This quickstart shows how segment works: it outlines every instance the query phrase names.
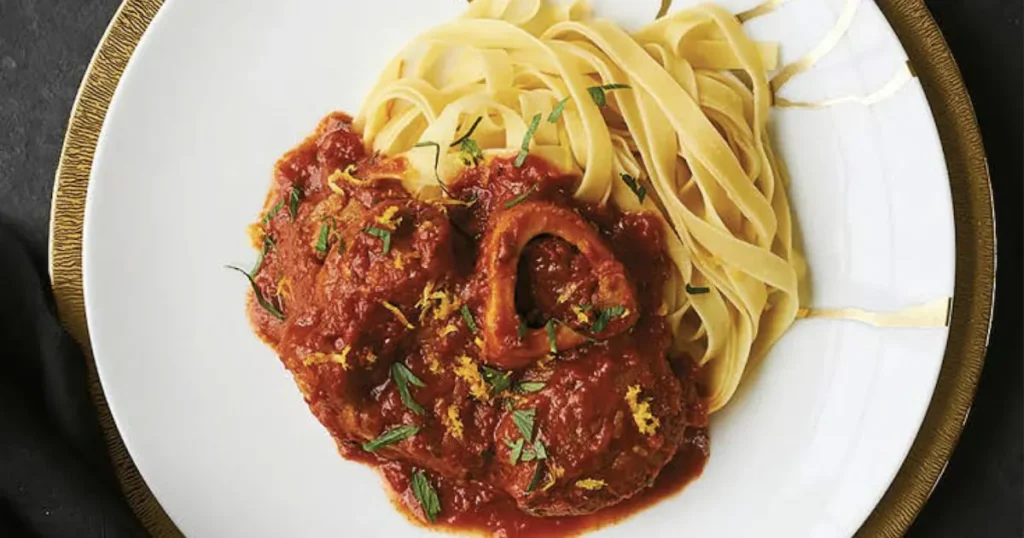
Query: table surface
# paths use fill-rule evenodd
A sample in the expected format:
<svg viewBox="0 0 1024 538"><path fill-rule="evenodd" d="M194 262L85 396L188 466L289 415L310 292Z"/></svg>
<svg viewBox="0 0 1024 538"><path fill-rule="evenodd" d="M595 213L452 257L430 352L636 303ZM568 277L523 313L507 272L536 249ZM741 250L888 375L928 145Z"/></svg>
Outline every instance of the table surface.
<svg viewBox="0 0 1024 538"><path fill-rule="evenodd" d="M960 443L939 486L908 535L913 538L1024 536L1022 517L1022 465L1024 454L1021 323L1022 271L1021 263L1022 141L1022 0L926 0L951 46L972 95L988 153L995 195L999 244L999 274L994 327L988 356L976 401ZM45 269L52 184L70 108L93 51L120 0L0 0L0 224L13 228L30 244L37 266Z"/></svg>

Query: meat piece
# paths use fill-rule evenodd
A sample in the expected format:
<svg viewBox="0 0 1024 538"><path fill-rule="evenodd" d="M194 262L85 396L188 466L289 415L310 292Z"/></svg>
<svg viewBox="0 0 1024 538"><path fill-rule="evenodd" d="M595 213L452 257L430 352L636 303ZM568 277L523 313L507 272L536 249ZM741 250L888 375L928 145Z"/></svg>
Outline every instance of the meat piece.
<svg viewBox="0 0 1024 538"><path fill-rule="evenodd" d="M342 320L336 337L347 346L358 347L366 337L378 344L377 355L386 355L396 348L401 339L412 337L417 310L415 306L427 284L443 280L453 263L453 259L450 224L442 212L433 206L409 199L383 201L340 232L343 252L329 254L317 283L320 304L331 313L331 320Z"/></svg>
<svg viewBox="0 0 1024 538"><path fill-rule="evenodd" d="M510 412L499 423L495 436L500 441L496 446L497 480L525 511L542 516L578 515L592 512L631 497L651 484L664 466L675 454L687 426L680 384L663 355L653 355L622 342L613 346L592 346L565 361L559 360L550 372L542 370L528 372L527 377L546 380L543 390L517 401L516 410L534 409L534 437L543 444L547 459L512 463L512 447L522 434L514 419L515 410ZM543 466L537 478L537 465Z"/></svg>

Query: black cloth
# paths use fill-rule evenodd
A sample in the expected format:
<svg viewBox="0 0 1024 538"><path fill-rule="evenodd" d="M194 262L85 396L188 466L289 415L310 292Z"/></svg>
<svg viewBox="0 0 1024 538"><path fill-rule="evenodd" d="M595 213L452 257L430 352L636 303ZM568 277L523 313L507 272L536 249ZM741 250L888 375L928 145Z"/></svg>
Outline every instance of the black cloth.
<svg viewBox="0 0 1024 538"><path fill-rule="evenodd" d="M83 357L55 320L45 272L47 229L53 176L71 104L91 54L120 0L0 0L0 536L83 537L139 536L142 532L121 497L103 448L85 385ZM976 401L960 443L939 486L908 535L912 538L1023 537L1022 464L1024 457L1024 420L1021 299L1022 195L1022 0L927 0L957 58L974 101L989 157L995 195L999 238L998 294L990 349Z"/></svg>
<svg viewBox="0 0 1024 538"><path fill-rule="evenodd" d="M47 536L141 536L143 532L122 498L109 463L94 411L86 389L86 362L76 344L57 322L43 274L31 261L21 241L8 230L0 226L0 363L0 528L8 527L11 534Z"/></svg>

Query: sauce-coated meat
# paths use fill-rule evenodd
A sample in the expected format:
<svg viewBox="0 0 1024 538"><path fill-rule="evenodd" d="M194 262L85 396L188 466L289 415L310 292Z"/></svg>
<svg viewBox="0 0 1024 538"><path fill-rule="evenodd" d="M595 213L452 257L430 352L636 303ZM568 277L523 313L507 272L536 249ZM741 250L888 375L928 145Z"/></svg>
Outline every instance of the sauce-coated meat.
<svg viewBox="0 0 1024 538"><path fill-rule="evenodd" d="M263 298L284 315L282 320L250 296L249 313L257 332L278 352L314 414L337 441L343 456L378 466L404 507L423 516L409 483L413 472L425 470L442 503L438 524L508 535L565 535L639 508L645 500L669 494L700 472L707 455L706 412L699 397L694 367L686 357L669 357L670 335L663 313L661 294L670 268L657 216L583 205L571 199L579 178L563 175L535 156L517 168L510 157L493 157L465 169L448 190L457 202L416 201L400 185L405 161L368 153L346 114L334 113L323 120L314 135L279 160L261 220L249 230L262 256L254 278Z"/></svg>

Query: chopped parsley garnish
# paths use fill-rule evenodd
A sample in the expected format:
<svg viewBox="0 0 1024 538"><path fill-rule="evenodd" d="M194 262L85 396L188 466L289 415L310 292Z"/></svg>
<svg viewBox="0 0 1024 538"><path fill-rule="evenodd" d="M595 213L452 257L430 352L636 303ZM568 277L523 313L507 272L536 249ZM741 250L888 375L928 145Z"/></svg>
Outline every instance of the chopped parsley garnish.
<svg viewBox="0 0 1024 538"><path fill-rule="evenodd" d="M472 333L475 334L478 332L478 327L472 314L467 305L463 304L460 308L460 312L467 325Z"/></svg>
<svg viewBox="0 0 1024 538"><path fill-rule="evenodd" d="M259 253L253 268L248 274L254 278L262 267L264 260L271 248L275 246L275 241L270 235L264 235L262 242L262 247Z"/></svg>
<svg viewBox="0 0 1024 538"><path fill-rule="evenodd" d="M369 227L361 231L383 240L383 254L386 255L390 252L391 246L391 232L387 230L375 227Z"/></svg>
<svg viewBox="0 0 1024 538"><path fill-rule="evenodd" d="M461 144L460 153L463 163L467 166L476 166L485 156L474 139L466 139Z"/></svg>
<svg viewBox="0 0 1024 538"><path fill-rule="evenodd" d="M557 343L556 334L555 319L549 319L545 327L549 345L549 351L552 353L557 353Z"/></svg>
<svg viewBox="0 0 1024 538"><path fill-rule="evenodd" d="M427 520L432 523L435 521L441 510L439 499L436 491L427 479L425 474L421 469L412 474L410 485L415 497L420 505Z"/></svg>
<svg viewBox="0 0 1024 538"><path fill-rule="evenodd" d="M689 284L686 284L686 292L691 295L698 295L710 293L710 288L706 287L693 287Z"/></svg>
<svg viewBox="0 0 1024 538"><path fill-rule="evenodd" d="M533 433L536 410L534 409L526 409L524 410L517 410L513 411L512 416L513 422L519 430L523 437L528 442L533 442Z"/></svg>
<svg viewBox="0 0 1024 538"><path fill-rule="evenodd" d="M531 493L537 489L545 475L546 467L544 460L540 460L537 464L535 471L526 489L526 493Z"/></svg>
<svg viewBox="0 0 1024 538"><path fill-rule="evenodd" d="M448 196L451 197L450 193L445 185L441 180L438 172L439 162L441 151L441 146L437 142L429 141L425 141L417 143L413 146L414 148L431 147L435 147L435 160L434 167L435 179L443 192Z"/></svg>
<svg viewBox="0 0 1024 538"><path fill-rule="evenodd" d="M289 194L289 213L292 219L295 220L298 214L298 207L303 195L302 191L298 186L293 186Z"/></svg>
<svg viewBox="0 0 1024 538"><path fill-rule="evenodd" d="M522 167L528 155L530 147L530 143L541 121L542 115L539 113L533 116L530 126L524 136L520 151L514 162L515 167L518 168Z"/></svg>
<svg viewBox="0 0 1024 538"><path fill-rule="evenodd" d="M547 459L548 457L547 451L546 447L542 441L538 439L534 444L534 450L536 454L536 459L540 460Z"/></svg>
<svg viewBox="0 0 1024 538"><path fill-rule="evenodd" d="M272 315L280 320L284 320L285 318L284 314L268 300L267 301L262 292L252 276L244 270L234 266L225 266L228 268L236 271L242 274L248 279L258 304Z"/></svg>
<svg viewBox="0 0 1024 538"><path fill-rule="evenodd" d="M517 384L515 391L522 394L538 392L543 389L547 384L543 382L529 381L524 381Z"/></svg>
<svg viewBox="0 0 1024 538"><path fill-rule="evenodd" d="M621 305L612 307L599 309L597 312L596 319L592 326L592 332L595 334L602 333L613 318L622 316L625 312L625 307Z"/></svg>
<svg viewBox="0 0 1024 538"><path fill-rule="evenodd" d="M549 458L544 443L538 439L533 443L532 447L528 446L525 446L521 454L521 461L526 462L537 460L543 460Z"/></svg>
<svg viewBox="0 0 1024 538"><path fill-rule="evenodd" d="M532 445L528 444L522 437L513 442L506 438L505 443L511 450L510 463L515 466L519 461L526 462L544 460L548 458L547 449L543 442L538 439Z"/></svg>
<svg viewBox="0 0 1024 538"><path fill-rule="evenodd" d="M315 247L316 251L322 254L326 254L329 248L329 240L331 229L331 225L325 221L321 225Z"/></svg>
<svg viewBox="0 0 1024 538"><path fill-rule="evenodd" d="M504 205L505 209L510 209L518 204L523 202L532 194L539 189L539 183L536 183L523 193L511 200L506 202Z"/></svg>
<svg viewBox="0 0 1024 538"><path fill-rule="evenodd" d="M382 434L373 440L362 444L363 451L371 452L375 452L380 449L397 443L401 441L409 438L417 434L420 428L413 425L404 425L392 429Z"/></svg>
<svg viewBox="0 0 1024 538"><path fill-rule="evenodd" d="M423 415L425 412L424 408L417 403L411 394L409 386L410 384L421 388L427 385L412 373L406 365L400 362L397 362L392 365L391 372L391 376L395 383L403 403L410 410L419 415Z"/></svg>
<svg viewBox="0 0 1024 538"><path fill-rule="evenodd" d="M462 145L466 140L471 140L469 139L484 117L480 116L474 122L468 131L464 135L453 142L449 147L454 147Z"/></svg>
<svg viewBox="0 0 1024 538"><path fill-rule="evenodd" d="M524 446L525 441L522 437L513 442L507 439L505 440L506 444L511 450L510 458L510 462L513 466L517 464L522 454Z"/></svg>
<svg viewBox="0 0 1024 538"><path fill-rule="evenodd" d="M526 322L521 319L517 328L517 333L519 341L521 341L524 339L527 328Z"/></svg>
<svg viewBox="0 0 1024 538"><path fill-rule="evenodd" d="M633 192L637 196L639 203L643 204L647 193L646 188L642 185L638 179L634 178L628 174L622 172L621 178Z"/></svg>
<svg viewBox="0 0 1024 538"><path fill-rule="evenodd" d="M563 113L566 105L571 98L572 97L566 97L557 103L548 117L548 123L555 123L559 120Z"/></svg>
<svg viewBox="0 0 1024 538"><path fill-rule="evenodd" d="M283 200L279 200L267 213L261 220L261 223L265 225L278 213L283 206L284 202Z"/></svg>
<svg viewBox="0 0 1024 538"><path fill-rule="evenodd" d="M482 374L484 379L490 386L492 395L497 395L509 389L512 385L511 372L503 372L494 368L485 365L481 365Z"/></svg>
<svg viewBox="0 0 1024 538"><path fill-rule="evenodd" d="M465 165L470 166L476 166L478 162L482 160L484 156L476 141L471 138L473 133L482 120L483 116L479 116L474 122L470 128L464 135L453 142L449 147L459 147L461 157Z"/></svg>
<svg viewBox="0 0 1024 538"><path fill-rule="evenodd" d="M599 107L604 107L607 103L606 91L625 89L631 89L630 85L620 84L607 84L609 85L596 86L588 88L588 91L595 104Z"/></svg>

